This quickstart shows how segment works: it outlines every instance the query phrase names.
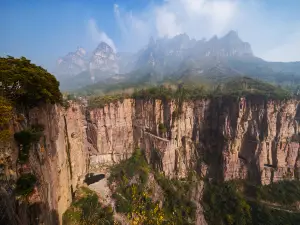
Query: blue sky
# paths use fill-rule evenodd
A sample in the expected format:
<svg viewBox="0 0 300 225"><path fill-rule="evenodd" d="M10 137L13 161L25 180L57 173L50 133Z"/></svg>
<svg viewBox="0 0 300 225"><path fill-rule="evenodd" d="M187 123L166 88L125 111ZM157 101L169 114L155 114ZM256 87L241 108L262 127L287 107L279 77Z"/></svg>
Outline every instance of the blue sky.
<svg viewBox="0 0 300 225"><path fill-rule="evenodd" d="M34 62L51 70L57 59L71 51L75 51L77 46L81 46L91 52L100 41L106 41L115 47L117 51L135 51L144 46L151 36L157 37L172 36L184 32L195 39L209 38L215 34L221 36L232 29L237 31L243 40L250 42L256 55L267 60L276 61L300 61L300 0L167 0L39 0L0 0L0 55L10 55L18 57L23 55L29 58Z"/></svg>

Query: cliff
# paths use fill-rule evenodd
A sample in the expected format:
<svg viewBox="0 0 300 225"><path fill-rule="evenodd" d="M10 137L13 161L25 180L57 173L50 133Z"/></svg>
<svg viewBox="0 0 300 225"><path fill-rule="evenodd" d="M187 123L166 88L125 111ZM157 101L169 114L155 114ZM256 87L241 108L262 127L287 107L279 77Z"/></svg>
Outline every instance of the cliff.
<svg viewBox="0 0 300 225"><path fill-rule="evenodd" d="M47 224L55 224L71 203L73 193L83 181L85 175L89 172L101 171L103 167L107 167L131 156L134 148L139 147L144 150L149 164L171 177L185 177L190 170L195 170L200 174L213 179L226 180L239 178L251 180L258 183L267 184L280 180L298 178L300 162L299 153L298 122L299 115L298 104L297 100L281 101L268 101L252 98L251 99L226 97L217 99L207 99L185 102L180 107L173 101L125 99L121 102L111 103L101 108L89 109L72 102L67 110L60 106L48 105L30 110L27 116L20 120L16 114L11 124L13 134L33 124L41 124L45 127L40 141L31 148L29 160L25 167L34 173L38 178L38 184L35 193L35 198L31 197L31 203L40 204L44 212L39 214L35 211L40 220ZM16 180L24 171L17 162L18 152L17 144L13 140L9 143L1 146L0 154L2 173L9 179Z"/></svg>
<svg viewBox="0 0 300 225"><path fill-rule="evenodd" d="M298 138L298 101L294 100L284 101L266 101L254 98L249 100L244 99L224 98L223 99L201 100L183 103L181 113L177 113L178 109L174 101L166 102L159 100L153 100L149 101L128 99L121 102L110 104L101 109L91 110L91 116L93 123L97 125L98 138L97 143L98 151L91 162L94 165L106 163L115 163L122 159L127 157L134 147L138 146L145 150L148 162L156 168L162 170L167 176L185 176L189 169L196 169L199 173L206 174L210 177L225 180L241 178L248 179L264 184L288 178L292 179L298 176L299 159L298 154L299 143Z"/></svg>

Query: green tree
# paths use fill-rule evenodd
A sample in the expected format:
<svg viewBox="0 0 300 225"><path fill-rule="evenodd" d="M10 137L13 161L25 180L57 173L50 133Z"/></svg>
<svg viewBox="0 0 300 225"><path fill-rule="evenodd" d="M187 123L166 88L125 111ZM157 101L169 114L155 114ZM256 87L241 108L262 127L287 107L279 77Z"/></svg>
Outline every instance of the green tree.
<svg viewBox="0 0 300 225"><path fill-rule="evenodd" d="M0 57L0 94L6 98L10 100L17 105L21 105L27 107L32 107L36 106L41 103L53 103L61 102L61 94L59 90L59 83L54 76L49 73L41 67L31 63L30 60L26 59L24 56L19 59L8 56L7 58Z"/></svg>

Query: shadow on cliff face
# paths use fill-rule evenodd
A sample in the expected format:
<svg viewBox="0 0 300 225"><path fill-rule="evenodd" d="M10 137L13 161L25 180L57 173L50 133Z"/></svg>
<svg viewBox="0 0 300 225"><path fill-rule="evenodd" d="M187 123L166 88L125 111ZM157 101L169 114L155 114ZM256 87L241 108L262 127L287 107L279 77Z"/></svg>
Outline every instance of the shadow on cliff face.
<svg viewBox="0 0 300 225"><path fill-rule="evenodd" d="M38 225L42 224L49 225L59 225L59 218L58 214L56 210L49 210L45 204L41 203L35 203L30 205L26 202L18 203L12 195L10 199L3 200L5 196L1 195L2 199L0 206L0 225Z"/></svg>
<svg viewBox="0 0 300 225"><path fill-rule="evenodd" d="M58 225L59 223L59 218L58 214L56 210L49 210L49 207L43 203L35 203L31 205L28 205L28 204L24 202L17 206L17 213L20 221L22 221L21 225L38 225L42 224L49 225Z"/></svg>
<svg viewBox="0 0 300 225"><path fill-rule="evenodd" d="M224 120L223 115L224 111L222 99L218 98L212 98L208 104L208 107L205 108L203 121L201 121L197 118L195 122L193 134L193 141L199 142L198 150L198 155L202 155L203 160L208 167L208 177L214 179L219 180L223 180L222 159L222 153L224 145L225 140L222 131L221 127L224 126Z"/></svg>
<svg viewBox="0 0 300 225"><path fill-rule="evenodd" d="M105 175L104 174L100 174L94 175L94 173L89 173L87 174L86 174L84 182L88 185L95 183L103 179L104 177L105 179Z"/></svg>

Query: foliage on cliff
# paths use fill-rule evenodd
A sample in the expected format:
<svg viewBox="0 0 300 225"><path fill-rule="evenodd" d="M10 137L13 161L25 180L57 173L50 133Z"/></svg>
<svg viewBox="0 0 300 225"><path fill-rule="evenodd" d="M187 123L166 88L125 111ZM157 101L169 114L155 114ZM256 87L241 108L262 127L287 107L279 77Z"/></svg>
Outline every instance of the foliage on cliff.
<svg viewBox="0 0 300 225"><path fill-rule="evenodd" d="M176 89L168 87L162 85L145 89L136 90L133 94L132 97L136 99L144 99L148 100L150 99L173 100L177 100L179 104L186 100L193 100L207 98L218 98L231 96L232 97L244 97L249 98L256 97L260 97L264 99L270 99L281 100L288 99L292 97L290 93L286 90L280 87L258 80L246 77L241 77L239 78L231 79L221 84L212 87L204 84L198 85L187 85L183 83L178 85Z"/></svg>
<svg viewBox="0 0 300 225"><path fill-rule="evenodd" d="M298 204L300 197L299 181L282 181L278 183L263 186L250 184L244 181L231 181L227 182L215 184L213 183L207 183L204 192L202 202L205 212L205 217L208 224L217 224L240 225L244 224L267 225L283 225L281 224L292 225L299 224L300 218L300 213Z"/></svg>
<svg viewBox="0 0 300 225"><path fill-rule="evenodd" d="M76 199L68 209L63 215L63 225L95 225L99 224L104 225L111 225L115 224L113 218L113 212L111 207L104 207L99 203L97 194L87 188L83 187L76 192Z"/></svg>
<svg viewBox="0 0 300 225"><path fill-rule="evenodd" d="M29 151L32 145L33 144L37 143L40 139L43 133L44 128L43 126L39 124L34 124L36 125L33 125L29 128L21 131L14 134L14 137L19 146L19 154L18 161L21 163L26 163L28 160L29 155Z"/></svg>
<svg viewBox="0 0 300 225"><path fill-rule="evenodd" d="M9 101L8 101L4 98L1 95L0 97L0 143L8 140L10 136L9 126L9 122L12 118L12 107Z"/></svg>
<svg viewBox="0 0 300 225"><path fill-rule="evenodd" d="M1 57L0 60L0 92L2 96L8 99L14 103L18 106L31 107L36 106L41 103L53 103L61 102L61 94L59 88L59 83L54 76L47 72L46 70L39 66L37 66L24 57L19 58L14 58L10 56L6 58Z"/></svg>
<svg viewBox="0 0 300 225"><path fill-rule="evenodd" d="M19 177L16 183L16 190L15 188L16 195L26 197L30 195L34 190L35 183L37 182L37 178L33 174L29 173L30 174L24 174Z"/></svg>
<svg viewBox="0 0 300 225"><path fill-rule="evenodd" d="M88 100L88 104L89 108L93 109L94 108L101 108L108 104L112 103L116 103L120 101L121 103L126 97L130 97L126 95L108 95L104 96L90 97Z"/></svg>
<svg viewBox="0 0 300 225"><path fill-rule="evenodd" d="M205 189L203 197L203 204L205 212L205 216L206 220L209 224L223 224L234 225L232 224L240 225L244 225L251 224L251 209L249 205L242 196L237 190L237 185L233 182L228 182L220 184L212 184L208 183Z"/></svg>
<svg viewBox="0 0 300 225"><path fill-rule="evenodd" d="M117 212L125 213L131 224L152 224L156 225L165 224L193 224L195 216L195 208L191 202L187 198L186 193L180 184L174 181L170 181L162 175L157 174L154 179L149 179L150 174L154 174L154 172L147 163L141 151L140 150L136 150L131 158L120 163L112 168L109 180L111 186L113 190L113 197L116 201L116 208ZM162 188L163 198L156 202L153 198L153 182L156 182Z"/></svg>

